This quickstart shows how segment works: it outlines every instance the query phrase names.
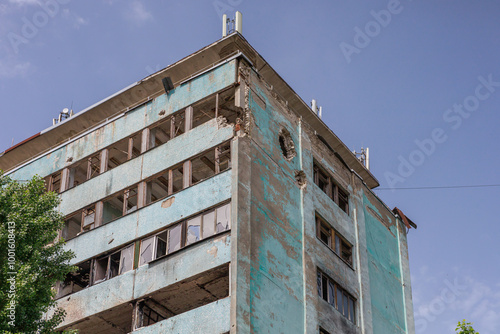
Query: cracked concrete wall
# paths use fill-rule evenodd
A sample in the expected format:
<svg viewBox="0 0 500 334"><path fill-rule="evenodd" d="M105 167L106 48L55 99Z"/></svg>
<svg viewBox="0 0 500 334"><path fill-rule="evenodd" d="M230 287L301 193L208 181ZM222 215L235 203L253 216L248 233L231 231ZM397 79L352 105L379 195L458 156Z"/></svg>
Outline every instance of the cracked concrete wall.
<svg viewBox="0 0 500 334"><path fill-rule="evenodd" d="M236 306L231 315L232 333L317 333L320 325L331 333L401 333L393 328L401 328L403 333L414 333L406 238L406 231L401 223L392 213L334 153L318 139L313 129L289 109L284 101L252 70L240 63L240 88L245 94L243 129L234 144L233 187L233 218L238 221L233 228L232 259L232 303ZM357 299L355 325L318 296L316 273L319 268ZM320 215L353 246L353 262L350 266L316 237L315 213ZM339 185L350 193L349 212L345 212L313 183L313 159L325 167ZM283 129L289 132L298 156L288 159L283 155L279 141L279 134ZM382 220L373 220L367 206L381 213ZM305 176L305 185L297 183L295 177L299 174ZM387 257L372 257L384 253ZM380 273L373 270L380 265Z"/></svg>

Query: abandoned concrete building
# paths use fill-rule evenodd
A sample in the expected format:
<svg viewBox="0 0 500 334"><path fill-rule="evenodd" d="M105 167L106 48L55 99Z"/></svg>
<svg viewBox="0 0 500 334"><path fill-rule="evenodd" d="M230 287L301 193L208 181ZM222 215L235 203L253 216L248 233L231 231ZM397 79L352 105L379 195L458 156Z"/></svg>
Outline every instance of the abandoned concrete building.
<svg viewBox="0 0 500 334"><path fill-rule="evenodd" d="M0 167L15 179L25 180L37 174L45 178L48 191L58 192L62 200L59 209L66 217L60 236L77 256L71 261L80 268L57 285L57 304L68 312L59 330L79 329L81 334L120 333L363 333L387 334L414 333L413 312L406 232L416 225L398 209L390 210L371 190L380 184L366 167L274 70L252 46L236 31L75 115L59 121L49 128L2 153Z"/></svg>

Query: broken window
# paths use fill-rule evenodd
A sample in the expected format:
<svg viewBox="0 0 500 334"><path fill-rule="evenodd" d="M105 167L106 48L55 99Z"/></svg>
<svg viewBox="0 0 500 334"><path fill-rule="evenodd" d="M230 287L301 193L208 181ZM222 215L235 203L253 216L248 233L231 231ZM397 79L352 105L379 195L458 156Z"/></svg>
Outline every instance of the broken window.
<svg viewBox="0 0 500 334"><path fill-rule="evenodd" d="M82 210L82 231L88 231L94 228L95 228L96 215L95 206L96 205L94 205L90 207Z"/></svg>
<svg viewBox="0 0 500 334"><path fill-rule="evenodd" d="M146 205L153 203L168 196L169 192L169 185L168 181L169 177L169 171L167 171L157 176L153 180L146 182Z"/></svg>
<svg viewBox="0 0 500 334"><path fill-rule="evenodd" d="M321 334L331 334L325 330L324 329L320 327L319 332Z"/></svg>
<svg viewBox="0 0 500 334"><path fill-rule="evenodd" d="M87 175L88 161L89 160L85 159L81 161L80 161L69 168L68 189L72 188L78 185L84 183L87 179Z"/></svg>
<svg viewBox="0 0 500 334"><path fill-rule="evenodd" d="M74 272L68 273L64 281L58 283L58 290L55 298L57 299L78 291L88 287L90 283L90 265L91 261L89 260L84 262L77 265L78 269Z"/></svg>
<svg viewBox="0 0 500 334"><path fill-rule="evenodd" d="M95 228L96 217L95 204L88 207L83 209L82 209L71 215L66 218L62 229L61 236L64 240L68 240L77 236L82 232L85 232Z"/></svg>
<svg viewBox="0 0 500 334"><path fill-rule="evenodd" d="M81 211L80 211L65 220L61 235L64 240L68 240L73 238L77 236L81 231L81 217L82 219Z"/></svg>
<svg viewBox="0 0 500 334"><path fill-rule="evenodd" d="M202 213L172 226L156 235L145 238L141 241L139 265L145 264L153 260L176 251L188 245L196 243L203 239L228 230L231 228L231 204L229 203Z"/></svg>
<svg viewBox="0 0 500 334"><path fill-rule="evenodd" d="M132 244L118 251L113 253L94 260L93 277L93 284L96 284L106 280L122 274L128 271L133 269L134 253L135 246Z"/></svg>
<svg viewBox="0 0 500 334"><path fill-rule="evenodd" d="M150 129L148 148L149 149L159 146L169 141L172 137L172 126L173 126L172 122L173 118L169 117L168 119L162 121L156 125L152 126Z"/></svg>
<svg viewBox="0 0 500 334"><path fill-rule="evenodd" d="M200 240L201 238L201 227L202 217L204 217L200 215L188 220L187 219L186 236L186 245L188 245L196 242Z"/></svg>
<svg viewBox="0 0 500 334"><path fill-rule="evenodd" d="M141 240L140 256L139 261L139 266L140 266L149 262L153 260L155 236L154 236Z"/></svg>
<svg viewBox="0 0 500 334"><path fill-rule="evenodd" d="M206 238L215 234L215 209L203 214L203 238Z"/></svg>
<svg viewBox="0 0 500 334"><path fill-rule="evenodd" d="M230 142L228 142L216 148L215 157L216 155L216 173L219 173L224 171L230 168L231 166L231 149Z"/></svg>
<svg viewBox="0 0 500 334"><path fill-rule="evenodd" d="M103 201L103 206L102 223L105 224L110 222L126 214L137 210L137 199L138 201L137 190L138 192L137 186L132 187L132 188L119 192L107 199Z"/></svg>
<svg viewBox="0 0 500 334"><path fill-rule="evenodd" d="M216 209L216 233L220 233L230 229L231 227L231 205L232 204L228 203Z"/></svg>
<svg viewBox="0 0 500 334"><path fill-rule="evenodd" d="M45 177L45 182L46 190L48 191L52 191L56 193L60 193L61 187L61 183L62 171L59 171L49 176Z"/></svg>
<svg viewBox="0 0 500 334"><path fill-rule="evenodd" d="M183 172L184 174L183 168L183 164L179 164L179 165L173 167L171 171L172 173L172 193L175 193L183 189Z"/></svg>
<svg viewBox="0 0 500 334"><path fill-rule="evenodd" d="M193 128L198 126L210 120L211 119L215 118L216 112L216 96L214 95L197 103L193 105Z"/></svg>
<svg viewBox="0 0 500 334"><path fill-rule="evenodd" d="M321 271L318 271L318 292L320 293L320 297L326 301L335 308L345 317L352 322L355 323L355 299L341 287L329 277Z"/></svg>
<svg viewBox="0 0 500 334"><path fill-rule="evenodd" d="M235 89L230 89L223 92L219 93L219 97L218 116L222 116L226 118L229 123L236 123L236 118L240 117L240 109L235 106Z"/></svg>
<svg viewBox="0 0 500 334"><path fill-rule="evenodd" d="M339 187L334 181L332 177L321 167L314 161L313 168L313 175L314 183L324 192L345 212L349 215L348 192Z"/></svg>
<svg viewBox="0 0 500 334"><path fill-rule="evenodd" d="M172 116L173 121L174 125L174 130L173 137L179 136L185 132L185 112L183 111L181 112L179 112Z"/></svg>
<svg viewBox="0 0 500 334"><path fill-rule="evenodd" d="M123 139L115 143L108 148L108 155L107 170L110 170L137 156L141 154L141 137L143 133L139 132L131 136Z"/></svg>
<svg viewBox="0 0 500 334"><path fill-rule="evenodd" d="M192 184L196 184L196 183L206 179L215 175L215 150L211 150L206 152L202 155L193 159L192 160Z"/></svg>
<svg viewBox="0 0 500 334"><path fill-rule="evenodd" d="M322 241L330 248L339 256L345 261L351 265L352 265L352 247L346 240L318 215L316 215L316 221L317 237Z"/></svg>

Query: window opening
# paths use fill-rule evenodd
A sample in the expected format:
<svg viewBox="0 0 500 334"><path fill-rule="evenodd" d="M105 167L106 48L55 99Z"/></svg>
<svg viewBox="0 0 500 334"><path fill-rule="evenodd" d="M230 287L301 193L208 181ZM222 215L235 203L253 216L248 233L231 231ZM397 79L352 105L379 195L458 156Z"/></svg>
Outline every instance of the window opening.
<svg viewBox="0 0 500 334"><path fill-rule="evenodd" d="M345 212L349 215L348 193L341 188L334 182L333 178L314 162L313 167L313 173L314 183L324 192Z"/></svg>
<svg viewBox="0 0 500 334"><path fill-rule="evenodd" d="M60 193L61 181L61 176L62 172L60 171L58 172L46 177L45 180L46 190L48 191L52 191L56 193Z"/></svg>
<svg viewBox="0 0 500 334"><path fill-rule="evenodd" d="M316 215L316 221L317 237L322 241L340 257L345 261L351 265L352 265L352 247L346 240L318 215Z"/></svg>
<svg viewBox="0 0 500 334"><path fill-rule="evenodd" d="M192 184L195 184L201 181L211 177L215 174L215 150L212 149L200 156L192 159Z"/></svg>
<svg viewBox="0 0 500 334"><path fill-rule="evenodd" d="M345 317L352 322L355 323L355 299L341 287L329 277L321 271L318 271L318 290L320 297L326 301L335 308Z"/></svg>

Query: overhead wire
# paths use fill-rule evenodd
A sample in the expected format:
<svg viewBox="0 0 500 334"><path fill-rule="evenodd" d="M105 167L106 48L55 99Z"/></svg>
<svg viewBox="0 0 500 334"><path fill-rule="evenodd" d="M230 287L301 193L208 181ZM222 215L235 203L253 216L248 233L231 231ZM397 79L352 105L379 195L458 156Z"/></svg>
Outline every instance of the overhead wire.
<svg viewBox="0 0 500 334"><path fill-rule="evenodd" d="M447 189L468 188L477 188L496 187L500 187L500 184L488 184L486 185L466 185L444 186L436 186L414 187L410 187L388 188L376 188L373 190L419 190L440 189Z"/></svg>

